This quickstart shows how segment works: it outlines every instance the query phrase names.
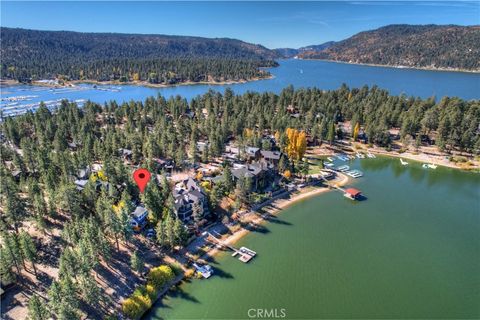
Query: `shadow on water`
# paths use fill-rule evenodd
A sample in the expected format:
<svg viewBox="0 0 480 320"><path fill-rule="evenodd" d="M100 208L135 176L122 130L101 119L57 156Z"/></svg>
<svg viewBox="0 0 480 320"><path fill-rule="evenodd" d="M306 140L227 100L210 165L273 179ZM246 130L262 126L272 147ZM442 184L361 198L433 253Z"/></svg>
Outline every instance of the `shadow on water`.
<svg viewBox="0 0 480 320"><path fill-rule="evenodd" d="M190 294L188 293L183 289L181 283L168 291L166 295L155 304L155 309L159 307L164 308L171 308L163 303L164 300L173 299L181 299L186 300L190 302L196 303L200 303L200 301L196 298Z"/></svg>
<svg viewBox="0 0 480 320"><path fill-rule="evenodd" d="M232 274L225 271L217 267L214 267L213 269L214 271L213 276L215 277L219 277L223 279L234 279L234 278Z"/></svg>
<svg viewBox="0 0 480 320"><path fill-rule="evenodd" d="M264 226L259 224L247 223L240 223L241 227L249 231L263 234L267 234L271 231L269 229Z"/></svg>
<svg viewBox="0 0 480 320"><path fill-rule="evenodd" d="M292 223L286 221L278 218L277 216L275 216L269 215L265 217L265 220L269 222L269 223L273 223L283 225L292 226Z"/></svg>

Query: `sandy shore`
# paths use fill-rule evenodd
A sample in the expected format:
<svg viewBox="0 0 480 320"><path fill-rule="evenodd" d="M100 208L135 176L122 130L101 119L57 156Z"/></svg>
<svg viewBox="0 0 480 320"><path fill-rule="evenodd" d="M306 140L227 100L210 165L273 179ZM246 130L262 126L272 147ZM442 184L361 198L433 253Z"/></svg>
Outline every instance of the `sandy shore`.
<svg viewBox="0 0 480 320"><path fill-rule="evenodd" d="M144 81L132 81L128 82L112 81L81 80L75 80L69 81L62 85L58 84L54 84L38 82L33 82L27 85L43 86L46 87L56 88L73 87L79 84L106 85L112 85L121 86L125 85L140 86L152 88L164 88L181 86L204 85L226 85L239 84L256 81L272 79L274 78L273 74L265 77L256 77L251 79L234 81L204 81L194 82L190 81L173 84L154 84ZM6 87L8 86L21 85L21 83L17 81L13 80L0 80L0 85Z"/></svg>
<svg viewBox="0 0 480 320"><path fill-rule="evenodd" d="M463 166L451 161L444 156L440 155L429 155L424 153L414 154L410 152L398 153L385 151L374 148L367 149L369 152L385 156L406 159L416 161L418 162L438 165L455 169L470 170L480 170L480 164L477 160L469 159L471 166Z"/></svg>

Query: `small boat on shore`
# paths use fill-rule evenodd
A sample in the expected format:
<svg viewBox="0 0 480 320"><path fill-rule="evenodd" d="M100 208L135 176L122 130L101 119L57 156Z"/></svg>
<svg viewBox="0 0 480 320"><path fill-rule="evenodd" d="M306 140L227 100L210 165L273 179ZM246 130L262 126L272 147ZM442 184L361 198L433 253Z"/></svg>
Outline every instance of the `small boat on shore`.
<svg viewBox="0 0 480 320"><path fill-rule="evenodd" d="M437 167L437 165L436 165L432 163L433 164L428 164L428 168L432 169L436 169Z"/></svg>
<svg viewBox="0 0 480 320"><path fill-rule="evenodd" d="M356 155L357 158L361 159L365 158L365 155L361 153L357 152Z"/></svg>
<svg viewBox="0 0 480 320"><path fill-rule="evenodd" d="M405 166L406 165L410 164L409 163L400 158L400 161L401 165Z"/></svg>
<svg viewBox="0 0 480 320"><path fill-rule="evenodd" d="M211 266L210 265L206 265L202 266L196 263L193 264L193 265L197 272L198 273L204 278L207 279L213 274L213 270Z"/></svg>
<svg viewBox="0 0 480 320"><path fill-rule="evenodd" d="M377 157L373 154L369 152L368 154L367 152L367 157L370 158L375 158Z"/></svg>

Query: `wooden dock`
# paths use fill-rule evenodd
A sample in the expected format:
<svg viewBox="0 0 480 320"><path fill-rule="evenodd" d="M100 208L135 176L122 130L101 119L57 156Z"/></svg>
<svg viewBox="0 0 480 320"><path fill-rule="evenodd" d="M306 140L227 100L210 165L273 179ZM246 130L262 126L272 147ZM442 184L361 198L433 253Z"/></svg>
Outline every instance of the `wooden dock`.
<svg viewBox="0 0 480 320"><path fill-rule="evenodd" d="M253 259L256 255L256 252L245 247L240 247L242 248L238 249L222 241L209 232L206 232L206 240L216 244L218 246L222 247L227 248L233 251L232 256L233 257L237 257L238 254L238 259L243 262L246 263ZM209 240L213 238L213 241Z"/></svg>

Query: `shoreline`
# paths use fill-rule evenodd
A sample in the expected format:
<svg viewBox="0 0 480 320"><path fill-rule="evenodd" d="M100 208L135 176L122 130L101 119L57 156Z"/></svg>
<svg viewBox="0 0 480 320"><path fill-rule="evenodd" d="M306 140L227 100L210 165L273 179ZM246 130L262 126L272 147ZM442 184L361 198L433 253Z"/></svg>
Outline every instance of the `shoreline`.
<svg viewBox="0 0 480 320"><path fill-rule="evenodd" d="M252 216L252 219L247 222L258 225L268 223L268 216L276 216L278 215L287 208L292 205L303 200L317 196L333 190L327 187L307 186L307 187L313 187L313 190L306 191L302 190L288 194L293 197L286 199L282 197L273 200L259 209L249 211L246 215ZM241 228L234 232L222 241L226 244L233 245L251 232L249 229ZM211 258L223 251L216 246L202 255L199 259L208 261ZM351 179L342 173L336 173L342 179L338 181L333 180L335 185L340 186L346 185ZM261 214L257 211L264 208L273 207L273 208L265 210L268 212Z"/></svg>
<svg viewBox="0 0 480 320"><path fill-rule="evenodd" d="M131 81L127 82L113 81L82 80L74 80L66 82L64 85L57 84L43 83L36 81L31 82L33 83L21 83L16 80L4 79L0 79L0 87L4 87L20 85L39 86L53 88L61 88L74 87L80 84L105 85L128 86L126 85L153 88L166 88L182 86L209 85L217 86L240 84L264 80L269 80L275 78L271 73L268 77L256 77L245 80L245 79L234 81L235 80L223 81L204 81L194 82L190 81L173 84L155 84L144 81Z"/></svg>
<svg viewBox="0 0 480 320"><path fill-rule="evenodd" d="M456 164L456 163L446 159L440 159L436 158L441 156L434 157L429 155L425 153L420 153L416 155L409 152L397 153L379 150L373 148L369 148L368 151L372 153L384 156L401 159L401 158L422 163L429 163L448 168L461 170L466 171L474 172L479 170L480 166L475 163L470 167L463 167ZM467 161L475 161L470 159Z"/></svg>
<svg viewBox="0 0 480 320"><path fill-rule="evenodd" d="M480 70L472 70L457 68L438 68L414 66L394 65L387 65L368 63L352 62L337 60L328 59L308 58L298 58L298 60L305 60L324 61L338 63L353 65L365 66L378 67L384 67L398 69L422 70L425 71L448 72L466 73L473 74L480 74Z"/></svg>

